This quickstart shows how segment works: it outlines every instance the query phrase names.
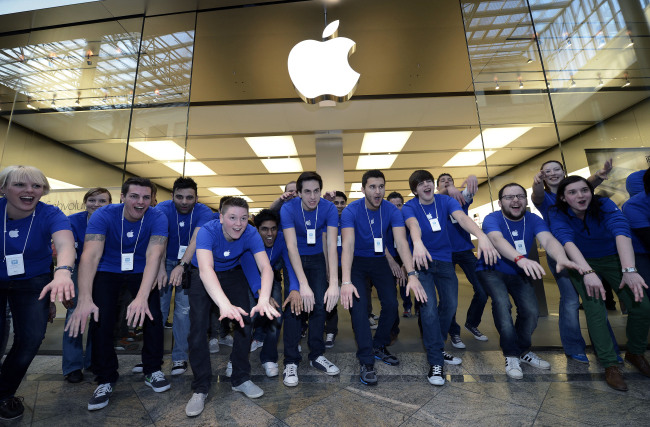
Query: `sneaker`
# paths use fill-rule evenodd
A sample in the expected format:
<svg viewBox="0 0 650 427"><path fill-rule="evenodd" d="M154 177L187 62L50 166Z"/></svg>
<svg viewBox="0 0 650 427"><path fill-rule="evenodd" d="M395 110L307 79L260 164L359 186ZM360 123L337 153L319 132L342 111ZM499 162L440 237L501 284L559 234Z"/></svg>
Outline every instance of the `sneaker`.
<svg viewBox="0 0 650 427"><path fill-rule="evenodd" d="M158 371L154 372L149 375L145 375L145 385L149 386L156 392L163 392L169 390L171 386L169 382L165 377L162 371Z"/></svg>
<svg viewBox="0 0 650 427"><path fill-rule="evenodd" d="M230 335L226 335L225 337L221 338L218 339L218 343L222 345L233 347L234 340L232 336Z"/></svg>
<svg viewBox="0 0 650 427"><path fill-rule="evenodd" d="M574 354L570 355L567 355L567 357L577 362L585 364L589 364L589 360L585 354Z"/></svg>
<svg viewBox="0 0 650 427"><path fill-rule="evenodd" d="M519 357L520 361L528 364L536 368L543 369L550 369L551 366L549 362L545 361L537 356L536 354L531 351L527 352L529 353Z"/></svg>
<svg viewBox="0 0 650 427"><path fill-rule="evenodd" d="M451 335L450 333L450 339L451 343L454 348L462 349L466 349L466 345L462 342L460 335Z"/></svg>
<svg viewBox="0 0 650 427"><path fill-rule="evenodd" d="M172 329L173 327L173 323L172 323L168 321L167 320L164 324L164 328L167 329Z"/></svg>
<svg viewBox="0 0 650 427"><path fill-rule="evenodd" d="M215 338L209 340L209 352L212 354L218 353L219 351L219 340Z"/></svg>
<svg viewBox="0 0 650 427"><path fill-rule="evenodd" d="M375 358L382 361L386 364L392 366L399 365L399 360L387 350L386 346L381 347L373 349L373 354Z"/></svg>
<svg viewBox="0 0 650 427"><path fill-rule="evenodd" d="M82 371L83 370L79 369L73 371L66 375L65 376L65 380L68 382L73 384L82 382L84 380L84 376Z"/></svg>
<svg viewBox="0 0 650 427"><path fill-rule="evenodd" d="M187 371L188 365L187 361L174 361L172 365L171 374L172 376L181 375Z"/></svg>
<svg viewBox="0 0 650 427"><path fill-rule="evenodd" d="M340 372L339 368L335 365L331 363L328 359L323 356L319 356L316 360L310 361L310 365L318 370L322 371L328 375L338 375Z"/></svg>
<svg viewBox="0 0 650 427"><path fill-rule="evenodd" d="M132 373L136 374L143 373L143 364L141 363L137 364L132 368Z"/></svg>
<svg viewBox="0 0 650 427"><path fill-rule="evenodd" d="M279 374L278 364L274 362L266 362L262 364L262 365L265 371L267 377L269 377L269 378L278 376Z"/></svg>
<svg viewBox="0 0 650 427"><path fill-rule="evenodd" d="M379 318L379 316L372 313L371 314L370 312L369 317L373 318L373 320L378 320Z"/></svg>
<svg viewBox="0 0 650 427"><path fill-rule="evenodd" d="M0 402L0 420L11 420L16 419L22 416L24 412L23 397L10 397Z"/></svg>
<svg viewBox="0 0 650 427"><path fill-rule="evenodd" d="M456 357L444 351L443 350L443 355L444 363L452 365L458 365L462 363L462 359L458 357Z"/></svg>
<svg viewBox="0 0 650 427"><path fill-rule="evenodd" d="M408 318L412 317L411 310L405 310L402 315L404 318Z"/></svg>
<svg viewBox="0 0 650 427"><path fill-rule="evenodd" d="M427 375L428 380L430 384L440 386L445 384L445 379L443 375L443 369L441 365L430 365L430 369Z"/></svg>
<svg viewBox="0 0 650 427"><path fill-rule="evenodd" d="M233 386L231 390L241 392L249 398L259 398L264 394L263 390L256 385L250 380L249 380L237 386Z"/></svg>
<svg viewBox="0 0 650 427"><path fill-rule="evenodd" d="M251 343L250 352L253 352L258 349L263 347L263 342L258 340L253 340Z"/></svg>
<svg viewBox="0 0 650 427"><path fill-rule="evenodd" d="M123 343L119 342L116 342L114 348L117 351L124 351L125 349L125 345Z"/></svg>
<svg viewBox="0 0 650 427"><path fill-rule="evenodd" d="M360 380L362 384L369 385L377 385L378 379L373 365L361 365L360 370Z"/></svg>
<svg viewBox="0 0 650 427"><path fill-rule="evenodd" d="M519 361L520 359L516 357L505 357L505 370L508 377L515 379L523 379L523 373Z"/></svg>
<svg viewBox="0 0 650 427"><path fill-rule="evenodd" d="M207 397L207 394L201 393L194 393L190 400L188 402L185 409L187 417L192 417L197 416L202 413L204 407L204 403Z"/></svg>
<svg viewBox="0 0 650 427"><path fill-rule="evenodd" d="M297 386L299 381L297 372L298 366L292 363L290 363L285 366L283 373L283 382L285 386L292 387Z"/></svg>
<svg viewBox="0 0 650 427"><path fill-rule="evenodd" d="M108 405L110 396L112 394L115 383L105 383L99 385L95 390L92 397L88 402L88 410L90 411L102 409Z"/></svg>
<svg viewBox="0 0 650 427"><path fill-rule="evenodd" d="M488 337L484 335L479 331L477 327L472 326L466 323L464 326L466 330L468 330L473 335L476 340L483 341L488 341Z"/></svg>
<svg viewBox="0 0 650 427"><path fill-rule="evenodd" d="M617 354L617 360L618 364L624 364L624 360L623 359L620 355L621 354Z"/></svg>
<svg viewBox="0 0 650 427"><path fill-rule="evenodd" d="M325 344L325 348L333 348L334 346L335 334L331 333L327 333L326 335Z"/></svg>
<svg viewBox="0 0 650 427"><path fill-rule="evenodd" d="M232 369L233 371L232 363L233 362L229 361L226 368L225 372L225 376L229 378L232 376Z"/></svg>
<svg viewBox="0 0 650 427"><path fill-rule="evenodd" d="M376 330L378 326L378 324L376 320L372 316L368 318L369 322L371 331L372 330Z"/></svg>

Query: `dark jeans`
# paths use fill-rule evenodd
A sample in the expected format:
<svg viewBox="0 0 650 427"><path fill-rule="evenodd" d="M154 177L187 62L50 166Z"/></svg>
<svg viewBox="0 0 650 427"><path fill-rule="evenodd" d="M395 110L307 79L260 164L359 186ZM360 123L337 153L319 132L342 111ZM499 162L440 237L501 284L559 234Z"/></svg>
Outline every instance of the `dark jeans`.
<svg viewBox="0 0 650 427"><path fill-rule="evenodd" d="M194 393L208 393L212 377L209 348L206 337L208 329L210 309L212 305L212 300L208 294L200 278L198 269L191 269L191 283L189 291L190 315L190 333L188 338L189 350L189 359L194 377L191 387ZM238 386L250 379L250 369L249 356L251 340L251 320L249 316L242 316L244 321L244 328L235 321L233 334L234 338L233 348L230 359L234 368L230 379L232 386ZM250 290L242 269L238 266L230 270L216 273L221 287L231 304L239 307L248 313L250 309L249 294Z"/></svg>
<svg viewBox="0 0 650 427"><path fill-rule="evenodd" d="M353 304L350 310L351 320L356 342L358 347L357 356L361 364L374 365L373 348L389 345L391 340L390 335L391 330L396 321L397 311L397 300L394 277L385 257L362 257L354 256L351 272L351 279L357 290L359 298L354 297ZM366 302L368 298L366 285L366 280L370 280L375 287L381 304L381 309L378 326L373 340L368 319L369 314Z"/></svg>
<svg viewBox="0 0 650 427"><path fill-rule="evenodd" d="M262 364L269 362L277 363L278 359L278 354L277 347L282 325L282 317L271 319L265 316L261 316L256 313L253 319L254 337L263 342L263 346L260 352L260 360ZM272 285L271 298L275 300L281 308L283 300L281 299L282 295L282 282L274 280ZM257 304L251 291L249 295L251 299L251 307Z"/></svg>
<svg viewBox="0 0 650 427"><path fill-rule="evenodd" d="M324 338L323 334L324 330L326 314L324 302L324 298L328 285L326 270L325 255L323 253L315 255L302 255L300 256L304 273L313 292L315 301L313 310L309 315L308 343L310 351L308 357L311 362L322 356L325 350ZM297 351L297 342L295 351Z"/></svg>
<svg viewBox="0 0 650 427"><path fill-rule="evenodd" d="M0 281L0 332L3 336L0 341L4 341L7 301L13 316L14 334L13 344L4 361L0 374L0 401L14 396L27 370L37 353L45 334L49 312L49 294L42 300L37 300L42 289L52 280L52 275L48 273L28 279L18 280Z"/></svg>
<svg viewBox="0 0 650 427"><path fill-rule="evenodd" d="M466 277L473 287L474 294L467 312L466 323L477 328L481 321L488 297L476 274L476 269L477 259L472 250L465 250L467 251L455 252L452 253L452 264L460 266ZM456 335L460 335L460 327L456 321L455 313L450 326L449 334Z"/></svg>
<svg viewBox="0 0 650 427"><path fill-rule="evenodd" d="M492 311L495 325L500 335L500 346L505 357L518 357L527 353L531 346L531 338L537 324L539 314L536 296L532 284L525 276L508 274L492 270L490 271L478 271L477 274L487 293L492 298ZM511 295L517 309L517 317L514 324L511 313L512 307L509 296Z"/></svg>
<svg viewBox="0 0 650 427"><path fill-rule="evenodd" d="M97 271L94 279L92 297L95 304L99 309L99 321L90 320L90 332L92 339L92 359L98 384L113 383L118 380L118 360L114 346L114 333L116 321L118 301L121 289L126 289L133 298L138 294L142 280L142 273L114 273ZM150 292L147 303L154 320L146 316L143 326L143 346L141 355L143 366L143 373L147 375L160 370L163 362L163 327L159 292L157 286Z"/></svg>

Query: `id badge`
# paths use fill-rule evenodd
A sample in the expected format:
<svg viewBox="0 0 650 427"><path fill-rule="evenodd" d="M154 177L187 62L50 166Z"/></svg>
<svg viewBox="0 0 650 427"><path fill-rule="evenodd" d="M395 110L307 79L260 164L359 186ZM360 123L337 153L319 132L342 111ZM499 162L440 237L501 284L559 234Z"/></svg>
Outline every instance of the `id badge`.
<svg viewBox="0 0 650 427"><path fill-rule="evenodd" d="M338 235L337 238L337 247L341 247L342 245L342 240L341 235Z"/></svg>
<svg viewBox="0 0 650 427"><path fill-rule="evenodd" d="M374 238L374 249L375 253L383 253L384 251L383 244L382 240L384 240L380 237L381 238Z"/></svg>
<svg viewBox="0 0 650 427"><path fill-rule="evenodd" d="M522 255L527 255L527 252L524 240L516 240L514 241L515 245L515 249Z"/></svg>
<svg viewBox="0 0 650 427"><path fill-rule="evenodd" d="M455 224L459 222L452 216L454 215L449 215L451 223Z"/></svg>
<svg viewBox="0 0 650 427"><path fill-rule="evenodd" d="M181 246L183 245L179 246L178 257L176 258L180 260L184 255L186 251L187 247L188 246Z"/></svg>
<svg viewBox="0 0 650 427"><path fill-rule="evenodd" d="M438 218L431 218L433 219L429 219L430 225L433 232L436 232L441 231L441 228Z"/></svg>
<svg viewBox="0 0 650 427"><path fill-rule="evenodd" d="M20 275L25 273L24 263L22 254L15 254L13 255L5 255L6 261L7 272L8 276Z"/></svg>
<svg viewBox="0 0 650 427"><path fill-rule="evenodd" d="M123 253L121 257L121 271L132 271L134 267L134 253Z"/></svg>
<svg viewBox="0 0 650 427"><path fill-rule="evenodd" d="M316 230L314 229L307 229L307 244L316 244Z"/></svg>

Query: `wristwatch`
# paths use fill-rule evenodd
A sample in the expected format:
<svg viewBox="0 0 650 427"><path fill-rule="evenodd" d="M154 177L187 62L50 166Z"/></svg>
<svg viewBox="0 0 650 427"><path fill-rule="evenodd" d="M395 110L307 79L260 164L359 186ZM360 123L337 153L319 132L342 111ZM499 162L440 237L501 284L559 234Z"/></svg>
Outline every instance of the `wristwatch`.
<svg viewBox="0 0 650 427"><path fill-rule="evenodd" d="M70 271L70 273L73 273L74 271L74 267L63 265L62 266L58 266L54 269L54 273L55 272L59 270L63 270L64 269Z"/></svg>
<svg viewBox="0 0 650 427"><path fill-rule="evenodd" d="M636 273L638 272L636 268L634 267L628 267L626 268L622 268L622 273Z"/></svg>
<svg viewBox="0 0 650 427"><path fill-rule="evenodd" d="M179 261L178 266L180 266L184 268L185 269L190 264L184 261Z"/></svg>
<svg viewBox="0 0 650 427"><path fill-rule="evenodd" d="M419 274L417 270L413 270L413 271L407 273L407 276L415 276L417 279L419 276Z"/></svg>

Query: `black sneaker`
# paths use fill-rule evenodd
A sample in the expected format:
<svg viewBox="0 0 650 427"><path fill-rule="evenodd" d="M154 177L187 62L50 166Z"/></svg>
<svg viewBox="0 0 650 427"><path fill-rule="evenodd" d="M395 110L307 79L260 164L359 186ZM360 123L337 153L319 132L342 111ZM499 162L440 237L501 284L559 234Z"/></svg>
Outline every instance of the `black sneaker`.
<svg viewBox="0 0 650 427"><path fill-rule="evenodd" d="M16 419L22 416L24 412L23 399L22 397L10 397L0 402L0 420L11 420Z"/></svg>
<svg viewBox="0 0 650 427"><path fill-rule="evenodd" d="M171 374L172 376L181 375L187 371L188 365L187 361L174 361L172 365Z"/></svg>
<svg viewBox="0 0 650 427"><path fill-rule="evenodd" d="M375 358L383 362L388 365L393 366L399 365L399 360L387 350L386 346L381 346L381 347L373 349L373 353Z"/></svg>
<svg viewBox="0 0 650 427"><path fill-rule="evenodd" d="M326 335L325 344L325 348L329 349L334 347L335 335L334 333L327 333Z"/></svg>
<svg viewBox="0 0 650 427"><path fill-rule="evenodd" d="M443 370L441 365L430 365L430 369L427 376L429 383L433 385L444 385L445 381L443 374Z"/></svg>
<svg viewBox="0 0 650 427"><path fill-rule="evenodd" d="M375 370L373 365L361 365L360 372L360 380L362 384L369 385L376 385L378 380Z"/></svg>
<svg viewBox="0 0 650 427"><path fill-rule="evenodd" d="M170 389L171 386L169 382L165 377L161 370L154 372L149 375L145 375L145 384L150 387L156 392L163 392Z"/></svg>
<svg viewBox="0 0 650 427"><path fill-rule="evenodd" d="M71 372L65 376L65 379L70 383L79 383L83 381L84 377L84 376L81 370L80 369Z"/></svg>
<svg viewBox="0 0 650 427"><path fill-rule="evenodd" d="M115 383L105 383L99 385L94 392L92 397L88 402L88 410L90 411L102 409L108 405L110 396L112 394Z"/></svg>
<svg viewBox="0 0 650 427"><path fill-rule="evenodd" d="M444 351L443 350L443 355L444 363L452 365L458 365L462 363L462 359L458 357L456 357Z"/></svg>

